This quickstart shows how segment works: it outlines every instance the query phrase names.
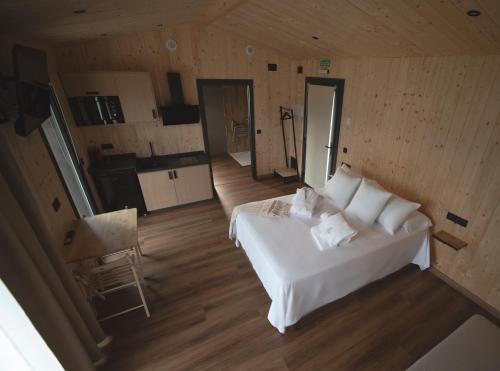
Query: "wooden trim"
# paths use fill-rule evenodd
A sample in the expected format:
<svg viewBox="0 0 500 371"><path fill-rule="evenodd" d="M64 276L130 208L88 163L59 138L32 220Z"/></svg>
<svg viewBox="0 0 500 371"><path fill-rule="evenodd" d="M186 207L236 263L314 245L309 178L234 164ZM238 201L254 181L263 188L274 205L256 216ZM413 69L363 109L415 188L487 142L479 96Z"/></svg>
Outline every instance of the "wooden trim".
<svg viewBox="0 0 500 371"><path fill-rule="evenodd" d="M444 282L462 294L482 308L496 318L500 320L500 311L495 308L467 289L434 267L430 267L429 271Z"/></svg>
<svg viewBox="0 0 500 371"><path fill-rule="evenodd" d="M206 116L204 102L203 87L209 85L243 85L248 87L249 91L249 99L248 103L249 107L249 124L248 122L250 139L251 159L251 169L252 179L257 180L256 148L255 141L254 95L253 86L253 80L245 79L196 79L197 86L198 100L199 104L201 121L203 134L204 147L209 161L210 172L213 184L213 180L212 161L209 148L208 133ZM214 188L214 195L216 194L215 187Z"/></svg>
<svg viewBox="0 0 500 371"><path fill-rule="evenodd" d="M310 77L306 77L305 80L304 114L303 119L302 153L301 181L304 182L305 178L306 151L307 125L307 112L308 90L308 84L326 86L332 86L336 87L335 102L335 111L333 139L332 147L336 150L331 151L331 157L330 161L333 166L333 171L335 170L338 151L338 146L340 134L340 130L342 110L345 79Z"/></svg>

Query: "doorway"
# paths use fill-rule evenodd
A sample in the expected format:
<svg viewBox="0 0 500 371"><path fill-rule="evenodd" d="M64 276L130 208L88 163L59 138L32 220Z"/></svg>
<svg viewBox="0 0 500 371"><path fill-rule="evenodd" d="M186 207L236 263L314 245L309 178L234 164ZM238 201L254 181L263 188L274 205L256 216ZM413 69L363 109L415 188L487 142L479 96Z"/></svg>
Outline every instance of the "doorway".
<svg viewBox="0 0 500 371"><path fill-rule="evenodd" d="M317 78L307 77L305 84L305 98L304 121L302 172L301 176L304 183L314 188L322 188L335 171L336 160L337 158L344 83L343 79Z"/></svg>
<svg viewBox="0 0 500 371"><path fill-rule="evenodd" d="M246 173L254 179L256 178L255 138L254 127L253 100L253 80L217 79L197 79L197 85L204 139L205 149L210 159L210 164L215 186L217 182L217 177L212 166L214 160L219 160L218 163L227 163L238 169L238 173Z"/></svg>

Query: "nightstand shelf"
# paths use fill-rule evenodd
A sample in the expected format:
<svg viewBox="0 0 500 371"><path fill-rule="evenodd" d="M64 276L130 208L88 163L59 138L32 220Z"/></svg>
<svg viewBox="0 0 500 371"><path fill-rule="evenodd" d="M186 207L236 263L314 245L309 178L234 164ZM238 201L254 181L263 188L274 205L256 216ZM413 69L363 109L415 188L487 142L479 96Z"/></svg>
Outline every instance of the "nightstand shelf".
<svg viewBox="0 0 500 371"><path fill-rule="evenodd" d="M445 231L441 230L439 231L433 235L434 238L458 251L467 246L467 242L464 241L452 235Z"/></svg>

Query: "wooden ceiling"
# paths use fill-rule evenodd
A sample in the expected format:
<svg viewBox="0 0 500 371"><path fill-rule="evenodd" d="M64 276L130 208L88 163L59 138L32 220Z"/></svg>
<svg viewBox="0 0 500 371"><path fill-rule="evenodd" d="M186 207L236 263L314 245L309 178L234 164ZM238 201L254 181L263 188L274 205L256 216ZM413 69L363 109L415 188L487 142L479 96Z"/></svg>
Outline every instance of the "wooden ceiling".
<svg viewBox="0 0 500 371"><path fill-rule="evenodd" d="M0 32L34 38L54 43L74 42L98 38L104 36L112 36L157 29L163 26L187 23L209 22L239 2L238 0L1 0L0 5ZM77 14L73 12L84 9L84 13Z"/></svg>
<svg viewBox="0 0 500 371"><path fill-rule="evenodd" d="M72 42L97 38L104 34L110 36L154 29L159 27L182 23L207 24L211 23L227 32L237 34L254 41L258 45L268 46L295 57L341 56L345 57L372 56L392 57L399 56L481 55L500 54L500 0L248 0L150 0L146 2L133 0L10 0L0 3L0 32L5 33L14 33L46 40L55 43ZM479 10L482 14L477 17L470 17L465 14L472 9ZM73 14L78 9L86 9L85 14Z"/></svg>
<svg viewBox="0 0 500 371"><path fill-rule="evenodd" d="M416 56L425 55L500 54L500 0L295 0L291 1L277 0L252 0L245 3L215 21L218 26L224 29L258 41L287 53L299 56L319 56L332 55L349 57L362 56ZM472 9L479 10L482 14L475 18L467 16L466 12ZM314 41L313 36L320 38Z"/></svg>

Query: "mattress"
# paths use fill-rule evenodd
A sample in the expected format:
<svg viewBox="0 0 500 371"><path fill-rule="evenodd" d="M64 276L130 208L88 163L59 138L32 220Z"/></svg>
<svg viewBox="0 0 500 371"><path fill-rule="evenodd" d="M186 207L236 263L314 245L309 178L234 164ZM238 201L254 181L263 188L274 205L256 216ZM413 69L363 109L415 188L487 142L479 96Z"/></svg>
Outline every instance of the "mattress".
<svg viewBox="0 0 500 371"><path fill-rule="evenodd" d="M335 208L325 195L317 206L314 217L309 219L297 217L270 217L243 211L239 212L234 221L234 235L237 245L243 248L259 278L272 301L268 315L268 321L282 333L306 314L322 306L346 295L367 284L394 272L411 263L418 264L421 270L429 267L429 246L430 232L428 227L423 227L410 233L402 228L392 236L388 234L377 223L372 227L355 226L360 232L357 237L347 244L336 249L321 251L317 246L310 233L310 227L320 223L319 215L323 212L337 212ZM285 202L291 203L293 195L277 198ZM428 218L419 213L418 218Z"/></svg>

